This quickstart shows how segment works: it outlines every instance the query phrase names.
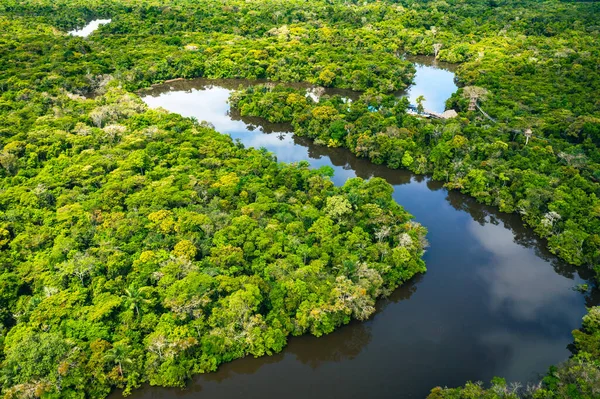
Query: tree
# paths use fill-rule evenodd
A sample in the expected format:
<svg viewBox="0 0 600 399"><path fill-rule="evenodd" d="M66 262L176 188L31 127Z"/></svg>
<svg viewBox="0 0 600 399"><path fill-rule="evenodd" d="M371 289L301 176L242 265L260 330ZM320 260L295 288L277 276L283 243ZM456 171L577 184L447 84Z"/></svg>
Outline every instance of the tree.
<svg viewBox="0 0 600 399"><path fill-rule="evenodd" d="M443 46L441 43L436 43L433 45L434 57L437 58L440 50Z"/></svg>
<svg viewBox="0 0 600 399"><path fill-rule="evenodd" d="M152 289L151 287L144 287L138 288L132 285L130 287L124 290L125 294L121 297L125 299L125 304L132 310L134 310L139 318L141 316L140 311L140 307L145 304L149 304L153 301L147 298Z"/></svg>
<svg viewBox="0 0 600 399"><path fill-rule="evenodd" d="M130 355L131 350L129 346L121 342L116 342L112 348L108 350L104 356L105 361L112 363L118 366L118 370L121 377L124 377L124 372L123 365L130 364L134 363Z"/></svg>
<svg viewBox="0 0 600 399"><path fill-rule="evenodd" d="M182 240L175 245L173 252L175 256L184 258L188 260L193 260L197 253L197 249L195 245L191 241L187 240Z"/></svg>
<svg viewBox="0 0 600 399"><path fill-rule="evenodd" d="M348 200L341 196L333 196L327 198L325 212L333 219L341 220L343 216L351 212L352 208L351 204Z"/></svg>
<svg viewBox="0 0 600 399"><path fill-rule="evenodd" d="M489 93L490 92L486 89L482 87L474 86L465 86L463 89L463 96L467 98L472 99L476 101L483 100L485 100Z"/></svg>
<svg viewBox="0 0 600 399"><path fill-rule="evenodd" d="M87 253L77 252L73 258L61 264L59 267L64 274L76 276L80 281L82 286L85 286L85 277L90 276L97 266L98 260L93 256Z"/></svg>
<svg viewBox="0 0 600 399"><path fill-rule="evenodd" d="M405 151L404 155L402 157L402 165L405 167L409 168L414 162L414 160L409 151Z"/></svg>
<svg viewBox="0 0 600 399"><path fill-rule="evenodd" d="M328 69L324 69L319 75L318 80L319 78L319 84L320 84L326 87L330 87L335 79L336 75L335 73Z"/></svg>
<svg viewBox="0 0 600 399"><path fill-rule="evenodd" d="M424 107L423 103L425 102L425 98L423 95L419 95L416 99L417 107L417 112L420 114L424 113L425 110Z"/></svg>

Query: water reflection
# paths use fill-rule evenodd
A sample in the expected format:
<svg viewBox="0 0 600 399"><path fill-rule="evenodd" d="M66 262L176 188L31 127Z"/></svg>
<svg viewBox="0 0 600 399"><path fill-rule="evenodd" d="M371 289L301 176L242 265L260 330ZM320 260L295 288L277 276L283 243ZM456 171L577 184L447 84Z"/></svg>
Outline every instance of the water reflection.
<svg viewBox="0 0 600 399"><path fill-rule="evenodd" d="M411 104L416 104L416 100L421 94L426 99L423 103L425 109L431 111L440 113L445 110L445 102L457 89L454 79L454 73L456 69L456 65L437 61L431 57L421 56L407 57L411 61L415 63L416 68L416 72L413 85L407 90L407 96Z"/></svg>
<svg viewBox="0 0 600 399"><path fill-rule="evenodd" d="M508 311L512 317L528 321L537 320L540 315L551 314L561 319L565 317L572 318L568 299L571 295L572 282L567 279L558 280L556 284L546 285L546 281L551 280L554 274L554 270L548 267L543 267L546 262L534 253L521 246L515 245L512 232L503 226L490 223L482 225L473 221L467 227L471 234L490 255L490 260L486 266L480 270L480 275L490 289L490 307L494 312ZM560 308L548 309L544 309L557 304Z"/></svg>
<svg viewBox="0 0 600 399"><path fill-rule="evenodd" d="M80 29L76 29L69 32L68 33L73 36L84 37L88 36L96 30L102 25L110 23L112 19L98 19L90 22L85 26Z"/></svg>
<svg viewBox="0 0 600 399"><path fill-rule="evenodd" d="M424 106L426 110L441 113L445 110L445 102L457 89L454 78L455 65L431 60L431 57L411 57L410 59L415 62L416 72L414 79L416 83L403 92L397 92L396 96L407 96L411 104L416 104L416 98L423 94L425 99ZM264 79L249 80L243 79L205 79L201 78L190 80L175 80L163 85L154 86L144 91L145 95L152 97L167 95L172 92L182 92L190 93L194 92L201 102L203 96L210 96L215 103L207 102L205 106L218 108L218 104L222 101L226 101L230 91L259 84L273 84L269 81ZM346 89L330 88L320 88L316 91L314 86L300 82L284 84L287 86L307 90L307 95L316 100L320 97L314 93L331 96L337 95L350 100L357 100L362 93ZM277 127L286 126L281 124L270 124L263 120L255 124L265 127L265 133L276 131ZM183 113L193 113L193 104L184 105L177 103ZM218 118L215 123L228 123L224 118L225 114L219 114L211 113ZM241 116L233 110L229 121L241 121ZM178 99L171 99L174 107ZM247 121L251 121L250 117Z"/></svg>
<svg viewBox="0 0 600 399"><path fill-rule="evenodd" d="M341 186L349 177L382 177L394 186L394 198L429 229L430 248L425 256L429 273L413 280L379 303L376 315L365 323L353 323L325 337L292 337L283 353L274 356L255 359L244 359L224 365L215 373L196 377L187 391L149 388L133 394L142 398L176 397L217 396L221 398L258 398L282 396L289 398L371 397L386 398L424 398L434 385L456 386L471 380L488 380L497 375L516 381L526 382L535 379L550 365L567 359L572 329L579 327L586 305L597 304L598 292L592 292L585 297L571 289L588 277L586 269L576 269L560 261L546 250L545 243L524 227L516 215L506 215L456 192L448 192L441 183L424 176L415 176L406 171L392 170L355 157L348 150L318 146L309 140L291 135L289 126L269 124L255 118L242 118L226 105L229 89L237 87L240 82L229 82L230 87L184 82L173 82L176 91L156 87L142 99L150 105L211 122L215 128L248 146L265 148L275 154L280 161L291 162L308 160L312 167L329 166L335 170L334 183Z"/></svg>

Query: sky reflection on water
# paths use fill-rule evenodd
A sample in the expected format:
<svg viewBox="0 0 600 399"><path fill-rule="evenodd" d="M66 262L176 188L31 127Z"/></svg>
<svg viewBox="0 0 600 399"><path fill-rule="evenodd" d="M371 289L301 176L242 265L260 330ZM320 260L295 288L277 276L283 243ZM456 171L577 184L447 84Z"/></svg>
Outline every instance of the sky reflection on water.
<svg viewBox="0 0 600 399"><path fill-rule="evenodd" d="M552 364L565 360L570 355L566 347L572 340L571 331L579 326L587 304L596 303L595 296L584 296L571 289L583 280L576 269L561 262L547 251L543 243L513 215L502 214L456 192L449 192L438 182L400 170L392 170L355 157L348 150L318 146L307 139L293 136L288 125L270 124L255 118L242 118L228 107L226 100L235 82L223 83L224 87L198 80L179 82L147 91L142 98L148 104L212 123L217 130L239 140L247 147L265 147L283 162L308 160L312 167L330 166L335 170L334 183L340 185L352 177L382 177L394 186L394 198L429 229L430 247L425 255L428 271L397 290L393 295L378 302L378 313L366 323L354 323L320 339L308 336L291 338L284 352L271 357L241 359L222 366L218 372L196 377L186 390L149 387L134 393L133 398L170 398L181 397L258 398L282 396L289 398L365 398L424 398L432 387L439 385L457 386L471 380L489 381L495 375L522 382L534 380ZM452 72L436 75L442 86L452 80ZM430 100L443 103L445 94L437 98L429 95ZM410 90L411 96L420 92L418 87ZM417 71L428 70L432 66L423 66ZM416 75L417 86L423 81Z"/></svg>

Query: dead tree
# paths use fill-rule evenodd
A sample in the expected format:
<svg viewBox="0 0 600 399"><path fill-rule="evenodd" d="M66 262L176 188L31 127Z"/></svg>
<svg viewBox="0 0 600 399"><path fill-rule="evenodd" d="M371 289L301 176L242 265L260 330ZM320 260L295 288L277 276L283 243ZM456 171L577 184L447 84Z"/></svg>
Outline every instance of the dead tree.
<svg viewBox="0 0 600 399"><path fill-rule="evenodd" d="M532 136L532 130L529 128L525 130L524 134L526 138L526 142L525 145L527 145L529 140Z"/></svg>
<svg viewBox="0 0 600 399"><path fill-rule="evenodd" d="M438 43L434 43L436 44L433 44L434 57L437 58L439 52L443 45L444 44Z"/></svg>

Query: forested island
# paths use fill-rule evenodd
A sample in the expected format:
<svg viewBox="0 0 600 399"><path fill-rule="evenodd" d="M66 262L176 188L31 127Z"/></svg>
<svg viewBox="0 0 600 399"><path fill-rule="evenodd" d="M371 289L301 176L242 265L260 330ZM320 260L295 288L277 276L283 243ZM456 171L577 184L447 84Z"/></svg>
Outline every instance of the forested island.
<svg viewBox="0 0 600 399"><path fill-rule="evenodd" d="M340 187L333 185L329 168L309 168L307 161L284 165L265 149L247 148L205 123L144 105L138 90L178 78L241 78L261 81L232 93L229 104L241 115L292 124L294 134L332 148L344 148L374 163L427 175L505 213L516 213L562 260L600 275L600 4L594 2L479 0L400 1L152 0L133 2L122 0L4 0L0 5L0 383L3 398L104 398L117 388L127 394L144 384L181 387L195 374L215 371L220 364L247 356L266 356L282 351L290 336L327 334L353 320L367 320L375 311L376 301L425 271L426 229L392 198L392 188L383 178L349 179ZM522 389L498 377L489 385L467 382L463 388L432 388L429 398L600 398L600 307L591 307L580 329L573 332L572 357L551 368L538 384ZM415 71L410 55L428 55L457 65L458 90L445 104L458 113L452 118L426 118L422 97L413 105L398 93L411 85ZM359 92L353 101L339 95L308 96L295 82ZM67 33L97 19L109 21L86 37Z"/></svg>

